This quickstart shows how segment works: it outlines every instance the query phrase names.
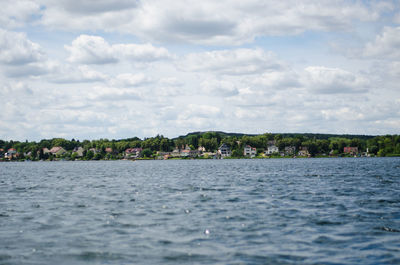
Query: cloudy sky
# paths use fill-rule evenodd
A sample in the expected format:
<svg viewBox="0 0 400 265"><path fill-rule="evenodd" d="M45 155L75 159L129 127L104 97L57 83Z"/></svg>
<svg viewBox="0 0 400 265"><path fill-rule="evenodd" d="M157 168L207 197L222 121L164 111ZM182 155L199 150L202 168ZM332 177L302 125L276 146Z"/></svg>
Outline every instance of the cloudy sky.
<svg viewBox="0 0 400 265"><path fill-rule="evenodd" d="M63 137L69 139L118 139L136 136L143 138L162 134L169 138L195 131L218 130L232 132L255 133L300 132L354 134L400 134L400 1L352 1L320 0L316 1L210 0L142 0L1 0L0 19L0 140L39 140L43 138Z"/></svg>

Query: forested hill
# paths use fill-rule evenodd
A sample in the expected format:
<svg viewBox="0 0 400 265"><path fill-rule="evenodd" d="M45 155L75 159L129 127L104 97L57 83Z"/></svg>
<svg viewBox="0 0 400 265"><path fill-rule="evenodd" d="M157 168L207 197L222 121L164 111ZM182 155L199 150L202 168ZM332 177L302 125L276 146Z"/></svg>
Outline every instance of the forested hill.
<svg viewBox="0 0 400 265"><path fill-rule="evenodd" d="M340 138L351 139L355 138L359 139L366 140L376 137L375 135L367 135L345 134L332 134L310 133L271 133L271 135L280 135L284 138L288 138L289 137L293 138L298 137L303 137L311 139L321 139ZM258 134L233 133L232 133L220 131L205 131L203 132L200 131L196 132L191 132L183 136L179 136L172 139L185 138L189 136L202 136L205 134L217 134L221 136L222 138L227 137L236 137L240 138L244 136L257 136Z"/></svg>

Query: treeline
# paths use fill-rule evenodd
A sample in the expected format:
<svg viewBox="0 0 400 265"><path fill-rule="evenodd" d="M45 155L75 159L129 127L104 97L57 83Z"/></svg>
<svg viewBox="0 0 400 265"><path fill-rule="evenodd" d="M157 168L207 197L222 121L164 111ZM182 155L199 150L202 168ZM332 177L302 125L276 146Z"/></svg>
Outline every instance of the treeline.
<svg viewBox="0 0 400 265"><path fill-rule="evenodd" d="M157 152L170 152L177 147L189 146L193 150L203 146L209 152L215 152L222 143L226 144L231 148L233 157L239 157L243 156L243 147L247 145L257 148L257 153L261 154L272 141L281 151L290 146L295 147L296 152L302 148L306 147L311 156L326 155L330 155L339 156L344 155L344 147L357 147L359 152L367 152L372 155L381 156L400 156L400 135L371 136L314 134L274 134L268 133L257 135L231 134L220 132L197 132L171 139L160 135L143 139L136 137L126 139L116 140L101 139L89 141L89 140L80 141L75 139L69 140L61 138L45 139L38 142L21 141L6 141L0 140L0 155L4 155L9 149L14 148L19 155L17 159L27 159L34 160L43 159L43 149L45 148L49 149L58 146L64 148L67 152L60 157L66 159L75 158L73 150L81 146L85 150L85 154L82 159L120 159L124 157L125 150L129 148L142 148L145 155L149 157L155 156ZM91 149L96 150L94 154L87 151ZM107 149L112 151L106 152Z"/></svg>

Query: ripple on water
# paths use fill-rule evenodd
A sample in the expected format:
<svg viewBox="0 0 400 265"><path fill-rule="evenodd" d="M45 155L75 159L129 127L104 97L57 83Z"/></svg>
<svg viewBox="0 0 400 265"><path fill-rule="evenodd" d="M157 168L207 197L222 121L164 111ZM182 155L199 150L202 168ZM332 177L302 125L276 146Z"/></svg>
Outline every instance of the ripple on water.
<svg viewBox="0 0 400 265"><path fill-rule="evenodd" d="M300 159L172 161L142 161L133 163L129 161L35 163L11 163L1 168L2 176L0 188L0 236L0 264L20 264L24 262L34 264L171 264L181 263L210 264L397 264L400 257L398 246L400 197L397 167L400 163L400 158L376 159Z"/></svg>

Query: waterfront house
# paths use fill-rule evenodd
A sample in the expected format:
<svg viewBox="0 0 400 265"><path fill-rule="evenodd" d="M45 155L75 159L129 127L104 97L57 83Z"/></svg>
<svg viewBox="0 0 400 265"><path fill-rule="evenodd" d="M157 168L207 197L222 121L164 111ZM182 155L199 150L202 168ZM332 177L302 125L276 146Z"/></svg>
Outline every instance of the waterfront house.
<svg viewBox="0 0 400 265"><path fill-rule="evenodd" d="M16 149L12 148L11 148L7 150L7 153L10 155L15 155L17 153Z"/></svg>
<svg viewBox="0 0 400 265"><path fill-rule="evenodd" d="M310 155L310 154L307 147L300 147L300 149L298 153L298 156L304 156L309 157Z"/></svg>
<svg viewBox="0 0 400 265"><path fill-rule="evenodd" d="M45 147L46 148L42 148L43 154L47 154L51 152L50 151L49 149Z"/></svg>
<svg viewBox="0 0 400 265"><path fill-rule="evenodd" d="M83 157L84 151L85 151L84 148L80 147L76 147L72 150L74 151L72 152L77 154L77 157Z"/></svg>
<svg viewBox="0 0 400 265"><path fill-rule="evenodd" d="M91 148L88 150L94 153L92 154L96 154L101 152L101 150L95 148Z"/></svg>
<svg viewBox="0 0 400 265"><path fill-rule="evenodd" d="M127 159L135 159L140 157L142 152L142 148L129 148L125 150L125 156L123 156Z"/></svg>
<svg viewBox="0 0 400 265"><path fill-rule="evenodd" d="M295 153L295 148L296 150L295 146L285 146L284 150L284 154L287 155L294 155Z"/></svg>
<svg viewBox="0 0 400 265"><path fill-rule="evenodd" d="M257 152L256 148L249 146L251 145L246 145L244 148L244 153L243 151L244 156L250 157L252 158L256 156Z"/></svg>
<svg viewBox="0 0 400 265"><path fill-rule="evenodd" d="M358 153L358 147L344 147L344 148L343 152L347 154L353 155L357 155Z"/></svg>
<svg viewBox="0 0 400 265"><path fill-rule="evenodd" d="M274 144L270 145L268 145L267 149L264 153L266 154L264 155L270 155L274 153L278 153L279 152L279 148Z"/></svg>
<svg viewBox="0 0 400 265"><path fill-rule="evenodd" d="M49 154L50 153L56 156L60 156L66 153L67 151L63 148L59 146L55 146L57 147L53 147L49 150Z"/></svg>
<svg viewBox="0 0 400 265"><path fill-rule="evenodd" d="M192 150L188 149L190 150L185 149L183 150L181 150L180 155L180 157L189 157L190 155L190 151Z"/></svg>
<svg viewBox="0 0 400 265"><path fill-rule="evenodd" d="M178 147L174 147L176 148L171 152L171 156L174 157L180 157L180 149Z"/></svg>
<svg viewBox="0 0 400 265"><path fill-rule="evenodd" d="M203 152L207 152L206 151L205 147L201 146L199 146L198 149L197 149L200 154L202 154Z"/></svg>
<svg viewBox="0 0 400 265"><path fill-rule="evenodd" d="M17 149L11 148L10 149L9 148L5 154L4 153L4 158L9 159L11 159L15 157L19 157L17 156L19 155L16 150Z"/></svg>
<svg viewBox="0 0 400 265"><path fill-rule="evenodd" d="M169 159L171 157L171 153L170 152L166 152L158 151L156 152L157 156L156 155L157 159L162 160L162 159L165 160Z"/></svg>
<svg viewBox="0 0 400 265"><path fill-rule="evenodd" d="M190 157L190 153L191 149L189 146L189 145L186 144L186 145L184 149L182 145L182 149L180 151L180 157Z"/></svg>
<svg viewBox="0 0 400 265"><path fill-rule="evenodd" d="M186 145L184 149L180 150L179 156L182 157L189 157L193 158L197 156L198 156L199 152L198 150L191 150L190 146L188 145Z"/></svg>
<svg viewBox="0 0 400 265"><path fill-rule="evenodd" d="M226 144L224 143L219 147L218 152L219 156L222 158L226 157L230 157L231 155L231 150L229 146Z"/></svg>

